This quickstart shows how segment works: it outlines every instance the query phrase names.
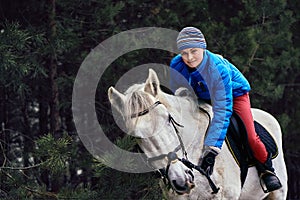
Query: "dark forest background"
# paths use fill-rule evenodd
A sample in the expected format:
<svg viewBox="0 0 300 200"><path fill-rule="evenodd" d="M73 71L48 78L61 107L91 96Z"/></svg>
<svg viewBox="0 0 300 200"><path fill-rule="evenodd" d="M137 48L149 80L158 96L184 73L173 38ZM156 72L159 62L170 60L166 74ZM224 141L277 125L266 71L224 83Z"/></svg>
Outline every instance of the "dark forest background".
<svg viewBox="0 0 300 200"><path fill-rule="evenodd" d="M237 66L250 81L252 88L251 95L252 105L267 111L276 117L282 126L285 157L289 175L289 190L288 199L300 199L300 133L299 129L300 123L300 54L299 17L300 1L288 0L263 1L245 0L191 1L189 0L177 1L153 0L149 1L133 0L124 1L104 0L0 0L0 7L0 199L163 199L155 174L131 174L121 172L108 168L99 161L93 158L80 141L73 122L71 105L73 84L79 67L91 50L104 40L120 32L141 27L161 27L179 31L186 26L194 26L200 28L206 37L209 50L221 54ZM100 81L97 93L97 113L107 136L119 146L125 149L132 149L136 143L126 137L114 124L106 92L108 87L115 84L121 75L137 65L151 63L169 64L173 54L151 49L145 49L125 54L111 64Z"/></svg>

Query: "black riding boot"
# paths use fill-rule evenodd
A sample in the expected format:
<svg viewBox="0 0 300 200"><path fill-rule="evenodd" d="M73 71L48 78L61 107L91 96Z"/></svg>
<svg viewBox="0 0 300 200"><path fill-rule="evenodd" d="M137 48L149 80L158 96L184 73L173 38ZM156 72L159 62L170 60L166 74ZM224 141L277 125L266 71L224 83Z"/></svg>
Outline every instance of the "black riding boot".
<svg viewBox="0 0 300 200"><path fill-rule="evenodd" d="M256 163L256 168L257 168L260 179L260 181L263 181L265 185L266 189L264 189L264 188L261 182L260 182L264 192L266 193L269 192L276 190L282 187L282 185L278 177L276 176L274 168L273 169L272 164L271 155L270 155L265 163L263 164L259 162Z"/></svg>

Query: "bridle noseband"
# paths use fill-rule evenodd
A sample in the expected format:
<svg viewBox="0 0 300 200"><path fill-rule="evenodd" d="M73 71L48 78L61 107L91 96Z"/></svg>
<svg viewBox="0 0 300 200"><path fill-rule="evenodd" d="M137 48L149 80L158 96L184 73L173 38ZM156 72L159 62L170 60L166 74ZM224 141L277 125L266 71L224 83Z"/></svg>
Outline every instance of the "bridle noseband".
<svg viewBox="0 0 300 200"><path fill-rule="evenodd" d="M188 160L187 153L185 149L183 141L179 133L179 131L177 127L184 127L184 126L176 122L174 118L172 117L170 113L168 115L169 121L174 129L177 137L180 143L175 149L167 154L161 154L161 155L149 158L146 159L146 163L151 167L154 168L152 164L152 162L160 160L167 158L168 163L166 167L161 169L154 169L159 172L165 184L168 185L167 181L168 181L170 185L170 181L168 177L168 171L171 164L176 162L177 160L180 161L186 166L192 170L195 169L205 176L208 180L209 184L213 190L212 194L217 194L220 188L217 188L216 186L211 179L209 174L203 170L198 166L193 164L193 163ZM159 105L162 104L160 101L157 101L148 108L135 114L131 114L131 118L134 118L139 117L145 115ZM176 153L181 149L183 154L183 158L179 158Z"/></svg>

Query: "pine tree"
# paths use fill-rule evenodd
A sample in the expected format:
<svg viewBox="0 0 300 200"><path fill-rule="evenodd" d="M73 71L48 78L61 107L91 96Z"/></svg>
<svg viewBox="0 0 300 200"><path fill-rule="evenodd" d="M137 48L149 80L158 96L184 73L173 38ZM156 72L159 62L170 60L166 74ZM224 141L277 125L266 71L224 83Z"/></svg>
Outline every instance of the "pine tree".
<svg viewBox="0 0 300 200"><path fill-rule="evenodd" d="M298 138L299 114L299 82L300 78L299 61L299 3L295 1L256 1L252 0L232 1L163 1L148 2L140 1L97 1L93 0L27 1L1 1L0 50L0 167L0 198L22 199L27 198L37 199L64 198L95 199L99 198L122 199L162 199L158 185L158 181L153 174L130 174L116 171L106 167L100 160L95 160L80 141L74 126L71 105L73 84L78 70L83 60L100 42L120 32L141 27L163 27L178 31L186 26L200 27L206 38L209 50L221 54L237 66L248 79L252 87L251 95L252 105L268 111L275 115L282 126L287 148L299 152ZM148 63L160 63L168 65L174 54L154 49L141 49L122 56L113 62L100 79L96 96L97 116L108 138L121 148L135 152L136 143L115 125L111 114L106 92L108 87L115 84L122 75L137 65ZM53 182L57 177L61 178L58 183ZM299 194L291 192L293 198Z"/></svg>

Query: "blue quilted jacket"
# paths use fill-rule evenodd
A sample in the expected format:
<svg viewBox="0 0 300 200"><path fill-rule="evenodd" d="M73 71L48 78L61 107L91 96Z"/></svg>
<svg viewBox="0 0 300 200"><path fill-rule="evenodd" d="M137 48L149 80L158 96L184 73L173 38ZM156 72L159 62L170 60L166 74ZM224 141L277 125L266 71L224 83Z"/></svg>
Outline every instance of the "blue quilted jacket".
<svg viewBox="0 0 300 200"><path fill-rule="evenodd" d="M204 145L221 148L225 138L233 108L233 98L240 96L250 91L250 86L248 82L241 72L232 64L220 55L212 53L205 49L201 64L193 71L189 70L188 66L184 63L180 54L173 58L170 65L173 70L171 70L170 85L173 92L180 87L186 87L186 83L192 87L196 94L200 99L209 100L211 101L214 115L206 137L204 143Z"/></svg>

